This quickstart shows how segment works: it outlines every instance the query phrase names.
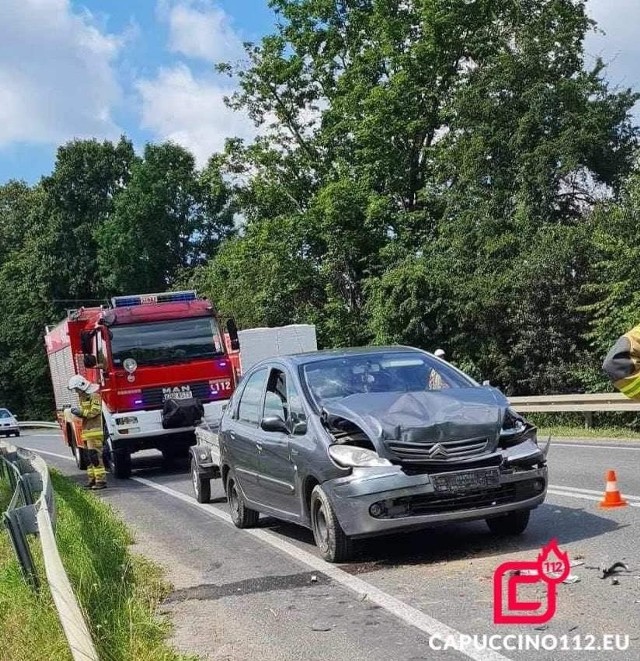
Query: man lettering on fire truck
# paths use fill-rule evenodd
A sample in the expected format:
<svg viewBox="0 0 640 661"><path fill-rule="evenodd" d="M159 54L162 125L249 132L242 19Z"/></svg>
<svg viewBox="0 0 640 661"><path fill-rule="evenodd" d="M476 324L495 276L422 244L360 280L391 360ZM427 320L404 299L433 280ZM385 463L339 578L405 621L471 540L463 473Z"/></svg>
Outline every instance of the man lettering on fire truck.
<svg viewBox="0 0 640 661"><path fill-rule="evenodd" d="M106 473L102 457L103 449L102 402L98 385L91 383L81 375L75 375L69 380L68 389L76 392L79 398L80 406L71 408L71 413L82 419L82 439L87 449L89 464L87 470L88 480L86 487L92 489L102 489L106 487Z"/></svg>

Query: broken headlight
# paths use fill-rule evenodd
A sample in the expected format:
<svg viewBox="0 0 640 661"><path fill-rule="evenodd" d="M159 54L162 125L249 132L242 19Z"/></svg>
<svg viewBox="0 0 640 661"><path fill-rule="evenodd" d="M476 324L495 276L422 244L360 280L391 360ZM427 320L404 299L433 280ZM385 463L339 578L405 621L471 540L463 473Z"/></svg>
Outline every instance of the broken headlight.
<svg viewBox="0 0 640 661"><path fill-rule="evenodd" d="M388 466L392 463L386 459L379 457L375 451L369 449L346 445L331 445L328 449L328 454L335 463L342 467L348 468L353 467L371 467Z"/></svg>
<svg viewBox="0 0 640 661"><path fill-rule="evenodd" d="M521 415L511 408L508 408L505 414L499 438L499 445L504 448L516 445L526 440L532 440L537 443L536 431L536 427L527 422Z"/></svg>

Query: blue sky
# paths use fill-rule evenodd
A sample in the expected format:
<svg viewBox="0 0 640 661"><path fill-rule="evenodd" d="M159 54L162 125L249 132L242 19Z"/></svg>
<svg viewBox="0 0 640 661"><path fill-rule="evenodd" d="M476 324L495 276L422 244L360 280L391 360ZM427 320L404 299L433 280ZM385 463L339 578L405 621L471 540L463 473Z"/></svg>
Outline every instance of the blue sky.
<svg viewBox="0 0 640 661"><path fill-rule="evenodd" d="M33 182L51 171L57 146L75 137L115 139L124 132L140 148L146 141L175 140L191 150L201 164L231 136L251 137L255 131L247 118L224 107L223 96L233 91L229 80L214 73L214 62L240 57L242 41L255 41L273 29L274 18L266 0L0 0L0 183L15 177ZM636 38L640 15L639 0L589 0L589 10L606 34L590 36L586 46L588 59L600 55L609 63L609 78L616 85L640 87L640 39Z"/></svg>

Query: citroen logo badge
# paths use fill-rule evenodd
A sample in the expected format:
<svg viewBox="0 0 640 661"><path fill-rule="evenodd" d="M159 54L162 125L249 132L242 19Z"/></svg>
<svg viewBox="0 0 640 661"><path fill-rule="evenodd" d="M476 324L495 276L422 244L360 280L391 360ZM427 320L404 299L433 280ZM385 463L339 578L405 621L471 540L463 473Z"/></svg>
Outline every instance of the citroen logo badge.
<svg viewBox="0 0 640 661"><path fill-rule="evenodd" d="M447 449L440 443L436 443L429 451L428 454L430 458L446 458L448 455Z"/></svg>

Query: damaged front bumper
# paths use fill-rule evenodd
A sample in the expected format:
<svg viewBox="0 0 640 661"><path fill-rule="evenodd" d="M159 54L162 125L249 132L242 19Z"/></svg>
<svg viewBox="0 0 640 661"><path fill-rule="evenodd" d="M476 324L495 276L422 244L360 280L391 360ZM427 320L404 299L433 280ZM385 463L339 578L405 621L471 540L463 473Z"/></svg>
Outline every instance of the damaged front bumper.
<svg viewBox="0 0 640 661"><path fill-rule="evenodd" d="M464 477L473 479L477 476L490 486L454 486L449 490L436 483L441 481L434 473L407 474L400 465L371 468L354 468L348 476L337 478L323 483L323 488L330 499L340 524L347 535L356 538L421 527L443 522L482 519L515 511L535 508L545 500L548 478L543 454L534 443L528 442L521 448L503 451L503 463L492 469L480 468L464 471ZM443 470L439 475L454 475Z"/></svg>

